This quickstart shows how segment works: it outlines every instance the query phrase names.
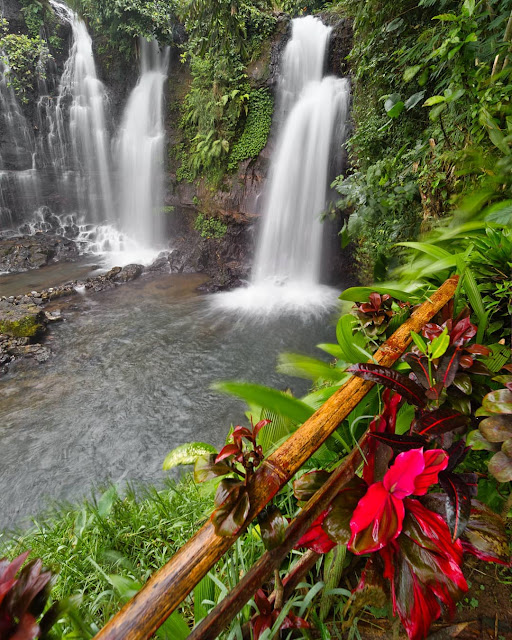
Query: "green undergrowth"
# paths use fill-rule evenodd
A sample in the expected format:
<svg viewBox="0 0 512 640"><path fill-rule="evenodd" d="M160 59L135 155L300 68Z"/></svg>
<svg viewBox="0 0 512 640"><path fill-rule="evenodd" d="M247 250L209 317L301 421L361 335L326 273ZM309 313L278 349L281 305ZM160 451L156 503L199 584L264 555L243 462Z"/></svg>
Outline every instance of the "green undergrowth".
<svg viewBox="0 0 512 640"><path fill-rule="evenodd" d="M201 236L206 239L214 238L217 239L223 238L227 231L227 225L217 218L212 217L208 217L201 213L198 213L194 225L195 230L199 232Z"/></svg>
<svg viewBox="0 0 512 640"><path fill-rule="evenodd" d="M162 489L151 487L137 489L130 487L123 493L118 493L114 486L79 505L62 505L41 519L34 519L30 530L13 534L4 534L0 541L0 556L14 557L26 549L31 549L31 557L41 557L45 566L59 573L51 596L56 600L79 594L82 599L77 615L82 622L78 637L85 638L91 637L116 613L129 591L133 591L135 583L142 584L174 554L204 522L212 508L212 495L210 489L196 486L189 477L180 482L167 481ZM70 620L60 622L55 631L59 639L71 631Z"/></svg>

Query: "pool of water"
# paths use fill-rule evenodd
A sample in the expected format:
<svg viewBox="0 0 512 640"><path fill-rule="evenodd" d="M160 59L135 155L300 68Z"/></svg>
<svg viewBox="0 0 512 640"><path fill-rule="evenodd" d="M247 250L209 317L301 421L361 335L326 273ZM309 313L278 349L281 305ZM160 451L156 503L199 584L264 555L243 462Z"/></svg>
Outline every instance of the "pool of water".
<svg viewBox="0 0 512 640"><path fill-rule="evenodd" d="M169 449L188 441L205 441L219 446L224 440L230 425L244 420L244 403L211 390L211 384L220 380L243 380L291 389L297 394L306 393L307 383L275 373L276 355L285 350L313 354L317 343L334 340L334 329L327 318L306 319L284 314L258 321L213 309L211 296L197 294L196 289L204 277L171 275L140 280L107 292L74 297L70 306L64 307L65 321L52 326L47 340L54 354L47 363L26 370L14 368L0 380L0 528L22 525L47 507L50 500L74 500L91 493L91 488L108 480L123 484L127 481L160 482L165 476L161 465Z"/></svg>

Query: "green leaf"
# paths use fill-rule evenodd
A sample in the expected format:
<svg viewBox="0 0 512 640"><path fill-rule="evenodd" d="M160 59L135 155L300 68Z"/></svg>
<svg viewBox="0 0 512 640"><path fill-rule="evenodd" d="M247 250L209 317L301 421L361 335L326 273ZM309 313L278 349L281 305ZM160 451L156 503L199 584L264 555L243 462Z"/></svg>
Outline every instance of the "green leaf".
<svg viewBox="0 0 512 640"><path fill-rule="evenodd" d="M508 389L501 389L488 393L484 398L482 404L482 408L489 413L498 414L512 414L512 392Z"/></svg>
<svg viewBox="0 0 512 640"><path fill-rule="evenodd" d="M185 443L172 450L166 457L163 463L163 470L168 470L176 466L194 464L198 457L217 453L217 450L211 444L200 442L195 442L191 443Z"/></svg>
<svg viewBox="0 0 512 640"><path fill-rule="evenodd" d="M415 65L406 68L403 74L403 79L406 83L412 80L422 68L422 65ZM405 102L407 108L407 101L406 103ZM420 94L416 94L414 95L418 95Z"/></svg>
<svg viewBox="0 0 512 640"><path fill-rule="evenodd" d="M400 101L395 104L394 104L392 108L387 111L387 115L391 118L396 118L401 114L405 107L405 106L404 102Z"/></svg>
<svg viewBox="0 0 512 640"><path fill-rule="evenodd" d="M440 14L435 16L432 18L433 20L448 21L457 21L457 17L455 14L451 13L443 13L445 14Z"/></svg>
<svg viewBox="0 0 512 640"><path fill-rule="evenodd" d="M463 5L463 9L466 11L468 16L472 16L474 12L475 8L475 0L465 0Z"/></svg>
<svg viewBox="0 0 512 640"><path fill-rule="evenodd" d="M346 374L343 370L334 367L328 363L311 357L288 353L283 353L278 356L277 371L284 374L307 379L315 382L320 379L333 383L338 382L344 378ZM341 358L343 358L343 350L338 346Z"/></svg>
<svg viewBox="0 0 512 640"><path fill-rule="evenodd" d="M208 615L208 610L203 603L205 600L214 601L215 597L215 583L207 573L196 586L193 591L194 605L194 623L197 624Z"/></svg>
<svg viewBox="0 0 512 640"><path fill-rule="evenodd" d="M437 259L442 259L451 257L451 253L433 244L424 242L401 242L396 244L396 246L402 246L417 250L433 257Z"/></svg>
<svg viewBox="0 0 512 640"><path fill-rule="evenodd" d="M482 212L486 220L502 225L512 226L512 200L508 199L497 203L495 203L488 207Z"/></svg>
<svg viewBox="0 0 512 640"><path fill-rule="evenodd" d="M225 475L232 473L232 470L225 461L215 462L216 454L208 454L204 456L199 456L196 460L194 468L194 480L198 483L204 482Z"/></svg>
<svg viewBox="0 0 512 640"><path fill-rule="evenodd" d="M416 294L393 288L377 285L370 287L352 287L343 291L339 297L342 300L356 302L368 302L370 294L374 292L381 294L387 294L396 299L404 302L409 301L416 303L421 299Z"/></svg>
<svg viewBox="0 0 512 640"><path fill-rule="evenodd" d="M413 331L411 331L411 337L413 341L417 347L421 352L421 353L426 354L427 352L427 346L422 336Z"/></svg>
<svg viewBox="0 0 512 640"><path fill-rule="evenodd" d="M156 637L165 640L186 640L190 634L190 629L183 616L178 611L174 611L169 617L161 626L156 633Z"/></svg>
<svg viewBox="0 0 512 640"><path fill-rule="evenodd" d="M341 359L343 357L343 353L341 349L338 344L328 343L322 343L315 346L328 354L337 359Z"/></svg>
<svg viewBox="0 0 512 640"><path fill-rule="evenodd" d="M498 444L494 443L490 443L482 434L477 428L468 434L466 441L466 445L472 447L472 449L476 451L483 450L497 452L500 448Z"/></svg>
<svg viewBox="0 0 512 640"><path fill-rule="evenodd" d="M421 91L412 95L406 100L405 105L405 109L409 110L413 108L422 100L423 100L425 93L425 91Z"/></svg>
<svg viewBox="0 0 512 640"><path fill-rule="evenodd" d="M111 512L115 501L118 496L116 487L113 484L100 498L97 505L98 509L98 513L100 517L104 518L108 516Z"/></svg>
<svg viewBox="0 0 512 640"><path fill-rule="evenodd" d="M434 106L434 105L446 102L446 97L441 95L434 95L426 100L423 105L425 107Z"/></svg>
<svg viewBox="0 0 512 640"><path fill-rule="evenodd" d="M431 342L430 347L430 353L432 358L435 359L441 357L446 351L448 347L450 342L450 336L446 327L441 334Z"/></svg>
<svg viewBox="0 0 512 640"><path fill-rule="evenodd" d="M344 356L343 360L348 363L357 363L362 362L371 358L371 354L367 353L363 348L366 344L366 340L362 333L359 332L353 333L353 329L358 325L356 318L349 314L341 316L337 324L336 331L337 339Z"/></svg>
<svg viewBox="0 0 512 640"><path fill-rule="evenodd" d="M306 421L315 411L305 403L283 392L267 387L255 384L240 382L222 382L212 385L212 388L220 392L225 393L239 397L250 403L272 410L299 423Z"/></svg>
<svg viewBox="0 0 512 640"><path fill-rule="evenodd" d="M325 470L314 470L304 474L293 482L293 493L297 500L304 502L309 501L312 496L322 487L329 478L331 474Z"/></svg>

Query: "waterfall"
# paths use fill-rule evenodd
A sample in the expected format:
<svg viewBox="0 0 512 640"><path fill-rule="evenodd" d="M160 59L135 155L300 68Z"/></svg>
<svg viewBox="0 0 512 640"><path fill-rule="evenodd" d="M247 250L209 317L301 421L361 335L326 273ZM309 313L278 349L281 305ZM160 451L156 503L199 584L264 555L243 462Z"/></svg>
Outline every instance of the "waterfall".
<svg viewBox="0 0 512 640"><path fill-rule="evenodd" d="M348 80L331 76L323 77L325 58L331 29L323 24L318 18L308 16L292 20L292 36L285 49L278 91L277 120L280 132L271 165L270 175L257 245L250 286L220 298L218 304L225 308L246 309L264 314L284 308L291 310L320 310L331 305L335 297L331 288L320 285L323 229L321 215L327 204L329 183L333 176L331 168L333 155L340 152L344 138L350 98Z"/></svg>
<svg viewBox="0 0 512 640"><path fill-rule="evenodd" d="M163 182L165 137L163 105L169 55L168 48L160 50L157 42L141 39L141 75L127 102L115 148L118 164L120 197L119 208L119 224L123 232L138 241L145 248L155 247L162 244L163 218L161 209L163 201Z"/></svg>
<svg viewBox="0 0 512 640"><path fill-rule="evenodd" d="M105 88L97 76L92 48L92 40L83 21L65 4L57 0L49 0L57 16L71 25L73 40L69 57L66 62L59 86L55 109L48 108L46 116L48 128L47 149L55 172L62 180L61 188L65 193L70 188L75 189L79 213L88 220L97 223L113 219L114 209L111 181L111 166L109 148L109 137L106 124L105 106L107 100ZM40 108L44 109L44 101L40 101Z"/></svg>

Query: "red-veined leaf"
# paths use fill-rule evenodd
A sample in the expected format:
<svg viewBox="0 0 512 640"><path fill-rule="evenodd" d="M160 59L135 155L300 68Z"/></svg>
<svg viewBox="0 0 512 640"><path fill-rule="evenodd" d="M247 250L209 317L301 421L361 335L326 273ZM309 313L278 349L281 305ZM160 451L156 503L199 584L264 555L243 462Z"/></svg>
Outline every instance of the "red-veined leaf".
<svg viewBox="0 0 512 640"><path fill-rule="evenodd" d="M470 516L471 498L469 489L465 483L456 474L444 472L439 475L439 483L447 494L449 501L446 505L446 509L447 523L452 534L452 540L456 541L462 534L467 525Z"/></svg>
<svg viewBox="0 0 512 640"><path fill-rule="evenodd" d="M366 485L361 479L356 476L339 492L332 502L323 521L323 528L330 538L340 544L347 545L351 537L350 520L359 501L364 495L367 489Z"/></svg>
<svg viewBox="0 0 512 640"><path fill-rule="evenodd" d="M470 450L470 447L467 447L464 440L460 440L455 443L451 445L447 451L449 458L449 463L446 470L448 472L453 471L458 464L462 462Z"/></svg>
<svg viewBox="0 0 512 640"><path fill-rule="evenodd" d="M460 357L459 365L464 369L469 369L473 366L474 362L474 358L470 355L469 354L465 354Z"/></svg>
<svg viewBox="0 0 512 640"><path fill-rule="evenodd" d="M431 388L428 370L428 358L423 355L419 355L410 351L402 359L407 362L411 368L419 383L426 389Z"/></svg>
<svg viewBox="0 0 512 640"><path fill-rule="evenodd" d="M456 324L453 328L450 334L450 344L457 347L463 346L467 342L476 335L477 331L477 327L471 323L469 317L465 317Z"/></svg>
<svg viewBox="0 0 512 640"><path fill-rule="evenodd" d="M467 426L470 421L470 417L449 409L440 409L430 412L425 412L418 418L414 421L414 431L424 436L433 436L438 435L452 431L458 428Z"/></svg>
<svg viewBox="0 0 512 640"><path fill-rule="evenodd" d="M425 406L426 400L424 392L422 388L407 377L400 373L389 368L378 365L365 363L353 365L347 369L347 372L367 380L381 384L395 391L411 403L421 408Z"/></svg>
<svg viewBox="0 0 512 640"><path fill-rule="evenodd" d="M441 383L446 388L450 386L453 382L458 369L461 357L461 351L457 348L449 348L439 362L435 376L437 383Z"/></svg>
<svg viewBox="0 0 512 640"><path fill-rule="evenodd" d="M312 628L311 624L302 618L297 616L291 611L290 611L285 618L282 624L281 623L280 629L289 629Z"/></svg>
<svg viewBox="0 0 512 640"><path fill-rule="evenodd" d="M271 423L271 420L267 419L263 419L265 420L261 420L254 426L253 430L253 434L254 438L256 438L262 428L267 425Z"/></svg>
<svg viewBox="0 0 512 640"><path fill-rule="evenodd" d="M406 451L419 448L425 445L427 441L423 437L412 435L402 435L382 433L370 433L371 436L386 444L394 450L399 451Z"/></svg>
<svg viewBox="0 0 512 640"><path fill-rule="evenodd" d="M466 352L468 352L474 355L478 355L487 356L491 355L492 351L487 347L483 345L479 344L475 344L465 347Z"/></svg>

